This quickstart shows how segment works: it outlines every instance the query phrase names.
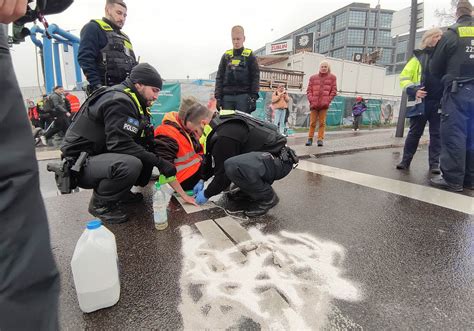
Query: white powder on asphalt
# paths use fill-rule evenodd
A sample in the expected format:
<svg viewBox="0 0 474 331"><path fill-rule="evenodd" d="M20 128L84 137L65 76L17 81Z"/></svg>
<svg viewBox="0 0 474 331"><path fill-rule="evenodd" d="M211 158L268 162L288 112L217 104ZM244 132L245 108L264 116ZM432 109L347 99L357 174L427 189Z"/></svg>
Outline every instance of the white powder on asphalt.
<svg viewBox="0 0 474 331"><path fill-rule="evenodd" d="M259 324L262 330L298 330L327 328L329 322L336 327L331 301L335 299L350 301L361 301L361 294L354 282L344 277L342 268L345 252L344 248L335 243L318 239L308 234L283 231L278 235L265 235L255 227L248 230L252 240L239 246L247 257L245 263L238 263L231 257L236 248L220 251L210 249L201 235L186 225L180 228L183 241L183 268L180 281L182 300L180 307L185 330L198 329L224 329L238 327L244 318ZM268 294L277 292L281 295L275 295L277 301L269 303ZM197 295L189 289L198 285L200 291ZM344 317L340 314L335 317L340 320ZM344 324L352 324L346 318Z"/></svg>

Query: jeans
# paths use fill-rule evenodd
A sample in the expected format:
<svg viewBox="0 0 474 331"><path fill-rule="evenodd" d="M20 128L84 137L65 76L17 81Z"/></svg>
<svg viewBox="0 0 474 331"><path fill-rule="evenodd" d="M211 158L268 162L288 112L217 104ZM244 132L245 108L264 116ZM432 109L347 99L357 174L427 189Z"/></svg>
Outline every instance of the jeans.
<svg viewBox="0 0 474 331"><path fill-rule="evenodd" d="M286 109L276 109L275 112L274 120L274 124L279 128L279 132L282 134L284 134L285 128L285 121Z"/></svg>

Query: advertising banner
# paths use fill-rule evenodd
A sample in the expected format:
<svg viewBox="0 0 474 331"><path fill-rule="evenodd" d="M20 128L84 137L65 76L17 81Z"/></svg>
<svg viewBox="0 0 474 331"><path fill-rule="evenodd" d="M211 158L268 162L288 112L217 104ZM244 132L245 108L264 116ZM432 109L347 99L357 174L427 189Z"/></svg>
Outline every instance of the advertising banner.
<svg viewBox="0 0 474 331"><path fill-rule="evenodd" d="M295 54L301 52L313 52L314 38L314 33L309 33L302 34L295 36Z"/></svg>
<svg viewBox="0 0 474 331"><path fill-rule="evenodd" d="M164 114L173 111L177 111L179 110L181 95L181 87L179 83L164 83L159 95L158 100L153 104L151 108L152 118L152 123L155 127L160 124L161 124Z"/></svg>

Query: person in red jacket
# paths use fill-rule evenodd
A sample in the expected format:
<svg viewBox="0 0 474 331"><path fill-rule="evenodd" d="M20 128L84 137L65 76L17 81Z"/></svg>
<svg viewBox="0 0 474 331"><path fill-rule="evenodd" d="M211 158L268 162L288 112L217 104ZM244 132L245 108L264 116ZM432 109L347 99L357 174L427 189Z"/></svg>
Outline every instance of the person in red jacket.
<svg viewBox="0 0 474 331"><path fill-rule="evenodd" d="M331 74L329 62L325 61L321 61L319 69L319 73L312 76L310 78L307 90L307 96L310 106L310 127L308 139L306 146L312 146L316 123L319 122L317 146L323 146L323 141L324 137L327 112L331 102L337 93L336 75Z"/></svg>

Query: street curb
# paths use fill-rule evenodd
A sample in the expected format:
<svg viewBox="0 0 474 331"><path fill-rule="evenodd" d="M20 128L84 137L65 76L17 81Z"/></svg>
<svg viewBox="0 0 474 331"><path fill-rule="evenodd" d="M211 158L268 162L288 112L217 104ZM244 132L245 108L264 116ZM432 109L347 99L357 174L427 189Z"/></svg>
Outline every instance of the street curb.
<svg viewBox="0 0 474 331"><path fill-rule="evenodd" d="M404 146L404 144L387 144L389 145L385 145L375 146L365 147L353 148L345 150L330 151L312 154L310 154L296 155L301 159L318 158L320 157L337 155L341 155L354 153L363 151L372 150L384 149L393 148L399 148Z"/></svg>

